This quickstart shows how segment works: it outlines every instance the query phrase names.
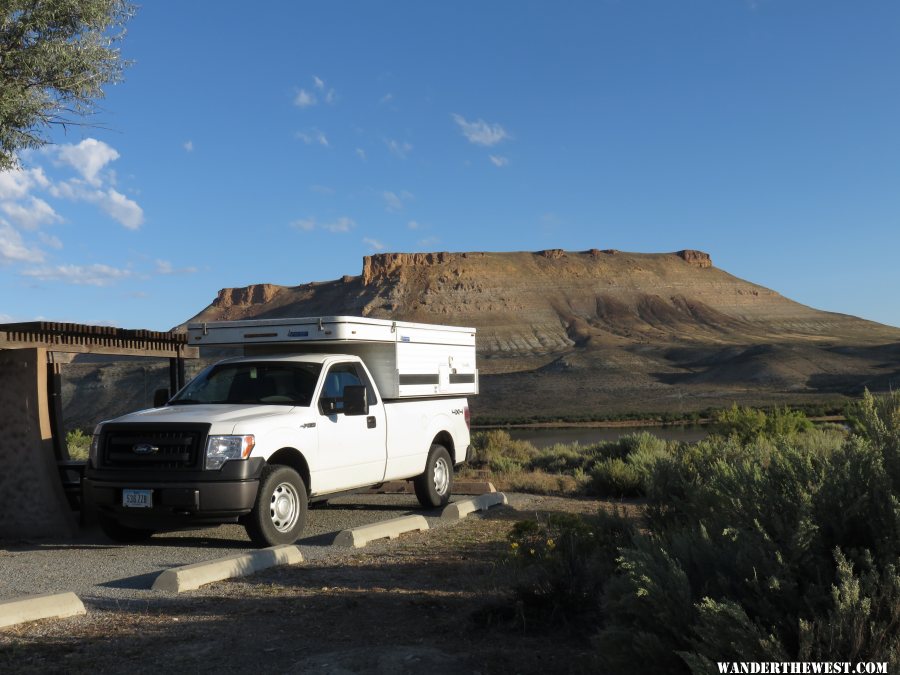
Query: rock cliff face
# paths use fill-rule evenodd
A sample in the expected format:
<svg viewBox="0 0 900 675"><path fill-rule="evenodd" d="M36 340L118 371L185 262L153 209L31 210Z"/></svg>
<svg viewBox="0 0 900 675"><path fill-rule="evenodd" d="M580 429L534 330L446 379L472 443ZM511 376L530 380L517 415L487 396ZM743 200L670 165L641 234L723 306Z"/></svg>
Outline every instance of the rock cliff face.
<svg viewBox="0 0 900 675"><path fill-rule="evenodd" d="M265 304L271 302L282 287L269 284L257 284L241 288L229 288L220 290L217 297L213 302L213 305L223 310L226 310L234 306L244 307L244 306Z"/></svg>
<svg viewBox="0 0 900 675"><path fill-rule="evenodd" d="M477 327L482 374L504 376L484 379L483 400L492 411L508 409L570 409L630 398L653 409L668 409L676 396L680 406L697 407L710 391L742 401L759 391L816 394L857 389L861 383L900 382L900 368L890 365L882 351L900 346L900 330L845 315L824 312L793 302L774 291L737 278L715 267L708 253L690 249L664 254L645 254L596 249L575 252L552 249L536 252L385 253L364 257L362 275L291 287L262 284L220 291L216 300L189 321L346 314ZM539 377L543 390L556 393L539 403L514 391L533 384Z"/></svg>

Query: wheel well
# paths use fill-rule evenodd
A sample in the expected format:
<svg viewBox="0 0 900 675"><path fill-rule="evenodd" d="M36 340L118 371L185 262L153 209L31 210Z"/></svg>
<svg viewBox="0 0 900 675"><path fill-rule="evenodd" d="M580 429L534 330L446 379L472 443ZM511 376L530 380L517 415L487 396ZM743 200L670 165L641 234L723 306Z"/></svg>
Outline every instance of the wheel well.
<svg viewBox="0 0 900 675"><path fill-rule="evenodd" d="M444 446L450 454L452 461L455 465L456 461L455 449L452 436L446 431L440 431L431 443L433 444L439 444Z"/></svg>
<svg viewBox="0 0 900 675"><path fill-rule="evenodd" d="M293 468L302 478L307 491L307 495L311 494L310 473L308 465L302 454L294 448L282 448L271 455L267 461L268 464L275 464L287 466Z"/></svg>

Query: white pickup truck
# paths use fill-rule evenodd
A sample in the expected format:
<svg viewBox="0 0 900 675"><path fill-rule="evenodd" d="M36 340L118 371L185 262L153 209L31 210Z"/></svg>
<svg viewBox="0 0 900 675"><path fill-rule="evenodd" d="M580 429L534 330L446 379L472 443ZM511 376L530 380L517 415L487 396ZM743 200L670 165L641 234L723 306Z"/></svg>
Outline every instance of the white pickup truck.
<svg viewBox="0 0 900 675"><path fill-rule="evenodd" d="M255 544L266 546L296 541L304 528L308 503L393 480L412 479L419 502L428 509L446 504L451 496L454 467L465 461L470 448L469 407L463 392L477 393L473 329L342 317L211 323L188 327L197 344L244 346L245 356L226 359L203 370L162 407L139 411L97 425L83 484L85 500L106 533L117 541L134 541L151 536L153 531L240 521Z"/></svg>

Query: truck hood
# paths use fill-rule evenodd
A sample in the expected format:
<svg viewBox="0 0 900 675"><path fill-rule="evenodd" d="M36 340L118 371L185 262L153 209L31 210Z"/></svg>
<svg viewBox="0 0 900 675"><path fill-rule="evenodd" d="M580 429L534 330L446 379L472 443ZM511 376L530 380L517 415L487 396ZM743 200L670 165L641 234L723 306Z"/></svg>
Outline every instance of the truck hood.
<svg viewBox="0 0 900 675"><path fill-rule="evenodd" d="M209 423L213 425L212 433L231 433L233 428L241 422L248 422L306 412L308 408L276 405L207 404L200 405L176 405L138 411L104 422L121 423Z"/></svg>

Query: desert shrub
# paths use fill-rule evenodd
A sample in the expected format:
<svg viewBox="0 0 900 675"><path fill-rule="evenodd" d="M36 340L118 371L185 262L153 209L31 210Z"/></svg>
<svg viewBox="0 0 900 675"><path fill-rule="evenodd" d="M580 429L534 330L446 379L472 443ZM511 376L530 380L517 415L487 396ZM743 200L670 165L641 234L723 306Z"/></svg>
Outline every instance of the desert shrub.
<svg viewBox="0 0 900 675"><path fill-rule="evenodd" d="M813 425L804 412L784 407L769 411L766 415L765 433L770 436L793 436L800 433L808 431L813 428Z"/></svg>
<svg viewBox="0 0 900 675"><path fill-rule="evenodd" d="M633 465L619 458L612 458L598 461L591 470L589 488L591 493L603 497L635 497L640 495L642 487L640 475Z"/></svg>
<svg viewBox="0 0 900 675"><path fill-rule="evenodd" d="M572 444L556 444L550 447L538 450L529 463L529 469L553 473L574 475L575 470L584 470L587 464L593 461L593 456L589 454L576 442Z"/></svg>
<svg viewBox="0 0 900 675"><path fill-rule="evenodd" d="M667 460L672 456L666 442L651 434L645 432L640 435L639 441L634 449L628 454L626 459L627 463L633 467L638 476L641 486L641 493L645 494L653 473L658 462Z"/></svg>
<svg viewBox="0 0 900 675"><path fill-rule="evenodd" d="M618 547L628 542L634 533L633 525L621 516L600 511L597 516L587 517L570 514L551 514L532 521L524 521L516 524L509 536L510 546L507 563L512 574L518 597L522 603L523 619L550 623L575 619L581 621L586 615L596 617L599 611L603 585L607 576L613 573Z"/></svg>
<svg viewBox="0 0 900 675"><path fill-rule="evenodd" d="M488 468L493 472L519 471L528 464L537 451L533 445L526 441L512 439L506 430L490 430L485 432L477 432L472 435L473 454L469 462L474 466Z"/></svg>
<svg viewBox="0 0 900 675"><path fill-rule="evenodd" d="M666 442L651 433L642 432L623 436L616 442L599 449L601 455L606 454L605 458L595 461L590 468L591 481L588 489L594 494L605 497L634 497L646 495L658 462L667 462L673 457Z"/></svg>
<svg viewBox="0 0 900 675"><path fill-rule="evenodd" d="M626 456L631 455L638 451L647 452L661 452L665 450L666 446L666 442L650 432L644 431L626 434L620 437L616 443L619 447L624 449Z"/></svg>
<svg viewBox="0 0 900 675"><path fill-rule="evenodd" d="M498 474L513 474L521 472L525 465L520 461L513 457L508 457L500 455L491 458L486 467L493 473Z"/></svg>
<svg viewBox="0 0 900 675"><path fill-rule="evenodd" d="M726 436L735 435L743 441L750 441L760 436L779 437L790 437L813 428L812 423L802 411L791 409L787 407L774 409L767 413L761 410L745 407L738 407L735 403L731 408L719 411L714 414L712 427L714 432Z"/></svg>
<svg viewBox="0 0 900 675"><path fill-rule="evenodd" d="M506 474L503 478L504 489L520 492L557 495L577 495L583 493L586 480L582 471L573 475L548 473L539 471L526 471Z"/></svg>
<svg viewBox="0 0 900 675"><path fill-rule="evenodd" d="M900 493L900 392L895 391L879 397L873 396L867 389L862 398L848 409L848 420L855 433L868 439L883 450L885 467L891 478L895 493Z"/></svg>
<svg viewBox="0 0 900 675"><path fill-rule="evenodd" d="M836 582L831 589L831 606L825 615L810 621L801 619L799 659L806 661L825 661L837 654L847 661L854 662L869 660L887 661L895 664L900 663L900 640L897 636L897 628L900 623L900 560L878 567L870 554L863 556L860 573L854 572L854 566L840 550L836 548L834 555L836 566Z"/></svg>
<svg viewBox="0 0 900 675"><path fill-rule="evenodd" d="M712 419L712 428L714 432L726 436L736 435L743 440L749 440L763 433L766 422L766 414L761 410L745 407L739 407L734 403L731 408L717 411Z"/></svg>
<svg viewBox="0 0 900 675"><path fill-rule="evenodd" d="M92 437L79 428L66 432L66 443L70 459L87 461Z"/></svg>
<svg viewBox="0 0 900 675"><path fill-rule="evenodd" d="M830 455L837 451L841 448L848 437L847 429L840 425L829 424L816 426L792 438L792 443L797 447L812 453Z"/></svg>

